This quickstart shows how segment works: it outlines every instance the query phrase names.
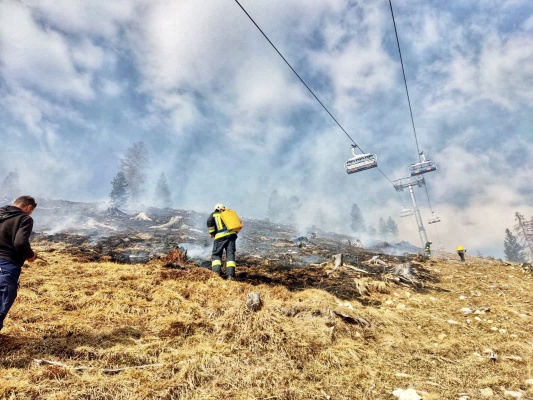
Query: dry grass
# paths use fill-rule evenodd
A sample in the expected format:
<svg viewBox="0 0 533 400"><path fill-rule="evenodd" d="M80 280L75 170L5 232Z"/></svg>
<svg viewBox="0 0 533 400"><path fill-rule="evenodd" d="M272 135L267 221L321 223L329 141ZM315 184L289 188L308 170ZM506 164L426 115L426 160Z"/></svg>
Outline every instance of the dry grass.
<svg viewBox="0 0 533 400"><path fill-rule="evenodd" d="M281 285L253 285L237 281L227 282L200 268L168 269L161 264L137 265L79 262L64 253L43 253L50 263L37 262L24 269L19 296L0 335L0 399L355 399L391 399L393 389L413 387L426 399L458 399L463 392L471 399L482 399L480 389L492 388L495 398L505 398L504 390L522 391L522 399L533 399L533 387L525 382L533 377L533 276L522 273L519 268L490 260L472 259L467 263L434 259L425 267L440 274L441 282L432 286L432 290L417 292L393 284L361 279L356 282L381 306L365 307L356 299L345 301L319 289L292 291ZM245 303L247 292L261 292L263 307L255 313L247 309ZM466 307L473 310L491 307L489 312L465 315L460 310ZM490 351L499 355L496 363L489 361ZM40 363L34 360L52 361L59 365ZM358 323L358 318L371 324Z"/></svg>

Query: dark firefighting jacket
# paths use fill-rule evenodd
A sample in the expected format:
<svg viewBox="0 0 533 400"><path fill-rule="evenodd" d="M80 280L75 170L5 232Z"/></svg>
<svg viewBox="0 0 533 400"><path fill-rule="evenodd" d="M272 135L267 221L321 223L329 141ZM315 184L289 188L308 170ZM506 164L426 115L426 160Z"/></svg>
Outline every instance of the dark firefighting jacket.
<svg viewBox="0 0 533 400"><path fill-rule="evenodd" d="M214 235L214 241L225 238L231 235L237 235L237 233L233 231L228 230L221 217L221 212L217 210L212 213L209 217L207 221L207 225L208 231L210 235Z"/></svg>

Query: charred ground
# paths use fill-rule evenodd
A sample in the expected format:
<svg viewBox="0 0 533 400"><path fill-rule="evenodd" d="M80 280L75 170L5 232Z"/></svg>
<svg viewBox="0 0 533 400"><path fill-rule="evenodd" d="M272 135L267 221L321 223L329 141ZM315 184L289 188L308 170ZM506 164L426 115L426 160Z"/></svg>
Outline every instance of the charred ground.
<svg viewBox="0 0 533 400"><path fill-rule="evenodd" d="M272 285L283 285L291 290L322 289L342 299L358 297L363 302L369 302L351 282L362 274L375 279L392 279L390 275L395 275L400 284L409 285L418 290L428 290L439 278L423 267L428 258L421 254L420 249L406 242L392 243L376 241L370 248L362 248L354 236L326 232L316 227L312 227L302 232L292 226L254 219L246 219L244 229L239 233L237 259L238 265L236 279L256 285L266 283ZM40 215L34 216L39 225L32 241L46 246L48 252L60 251L72 255L77 262L113 262L141 264L168 259L170 253L177 250L181 255L178 260L167 261L165 265L171 268L209 267L212 242L206 232L207 214L184 210L148 208L142 211L124 212L115 208L103 209L96 204L49 201L39 208ZM343 262L360 270L341 268L333 273L324 268L336 254L343 254ZM402 278L396 271L398 265L409 265L408 276ZM382 264L369 265L368 261L377 256ZM63 230L54 233L60 225Z"/></svg>

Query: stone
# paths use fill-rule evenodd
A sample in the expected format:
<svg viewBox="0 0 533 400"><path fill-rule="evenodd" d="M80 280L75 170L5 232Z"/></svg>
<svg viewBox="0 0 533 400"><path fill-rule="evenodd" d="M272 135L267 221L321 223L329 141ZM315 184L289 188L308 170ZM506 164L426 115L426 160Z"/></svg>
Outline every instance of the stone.
<svg viewBox="0 0 533 400"><path fill-rule="evenodd" d="M480 389L480 394L481 396L486 398L493 397L494 395L494 393L492 389L488 387L486 388L484 388Z"/></svg>
<svg viewBox="0 0 533 400"><path fill-rule="evenodd" d="M261 308L262 304L262 299L261 301L260 293L256 292L251 292L247 294L246 302L247 308L253 311L257 311Z"/></svg>

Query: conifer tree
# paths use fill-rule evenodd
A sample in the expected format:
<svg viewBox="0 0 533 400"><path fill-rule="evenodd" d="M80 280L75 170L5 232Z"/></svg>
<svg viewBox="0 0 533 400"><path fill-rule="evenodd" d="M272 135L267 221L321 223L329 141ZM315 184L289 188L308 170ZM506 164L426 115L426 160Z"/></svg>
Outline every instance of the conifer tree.
<svg viewBox="0 0 533 400"><path fill-rule="evenodd" d="M506 257L506 260L514 262L524 262L526 261L525 257L524 248L518 241L518 238L512 234L512 232L508 229L505 230L506 236L504 242L504 253Z"/></svg>
<svg viewBox="0 0 533 400"><path fill-rule="evenodd" d="M380 217L379 219L378 226L378 231L381 236L386 238L387 237L389 236L389 229L384 219Z"/></svg>
<svg viewBox="0 0 533 400"><path fill-rule="evenodd" d="M388 232L391 237L395 237L397 236L399 232L398 227L396 223L392 218L393 217L389 216L386 223Z"/></svg>
<svg viewBox="0 0 533 400"><path fill-rule="evenodd" d="M112 206L118 208L122 207L127 202L128 198L127 186L128 186L124 173L121 171L119 171L112 181L112 189L109 196L111 201Z"/></svg>
<svg viewBox="0 0 533 400"><path fill-rule="evenodd" d="M352 206L351 213L350 212L351 220L351 228L353 232L365 232L366 230L364 219L362 213L360 209L356 203L355 202Z"/></svg>
<svg viewBox="0 0 533 400"><path fill-rule="evenodd" d="M172 207L171 195L166 176L164 173L161 173L155 188L154 204L158 207L163 208Z"/></svg>

